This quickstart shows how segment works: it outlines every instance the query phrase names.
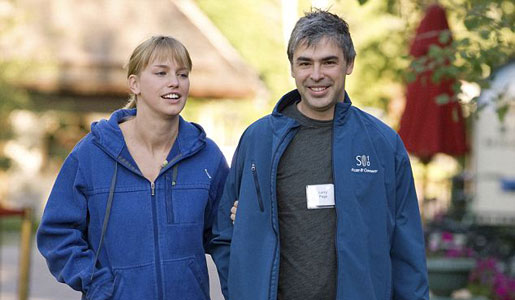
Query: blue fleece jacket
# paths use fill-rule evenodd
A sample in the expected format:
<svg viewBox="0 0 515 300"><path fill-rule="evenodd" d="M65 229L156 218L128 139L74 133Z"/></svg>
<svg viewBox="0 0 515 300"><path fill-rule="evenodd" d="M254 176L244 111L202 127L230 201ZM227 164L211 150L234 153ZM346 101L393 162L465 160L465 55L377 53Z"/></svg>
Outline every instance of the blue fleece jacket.
<svg viewBox="0 0 515 300"><path fill-rule="evenodd" d="M417 201L409 159L401 140L393 130L372 116L352 106L347 95L344 102L337 103L333 124L333 145L332 154L337 222L336 242L337 258L337 299L354 300L413 300L428 299L428 290L423 235ZM242 136L233 160L219 209L219 217L214 229L219 272L225 297L231 300L275 300L277 296L280 251L276 191L277 169L281 156L299 127L298 122L280 113L282 109L300 99L298 91L292 91L282 98L272 113L251 125ZM229 210L235 198L239 200L237 214L234 226L229 220Z"/></svg>
<svg viewBox="0 0 515 300"><path fill-rule="evenodd" d="M209 285L205 254L211 252L212 240L211 230L228 169L225 159L215 143L208 139L200 126L180 119L178 137L168 157L168 164L164 166L153 184L143 176L129 153L119 126L119 121L136 114L136 110L118 110L110 118L92 124L91 133L81 140L66 159L58 176L47 203L37 234L38 248L45 258L52 274L60 281L83 293L82 299L94 300L113 299L127 300L162 299L209 299ZM112 195L112 203L104 238L96 264L95 255L100 242L107 203Z"/></svg>

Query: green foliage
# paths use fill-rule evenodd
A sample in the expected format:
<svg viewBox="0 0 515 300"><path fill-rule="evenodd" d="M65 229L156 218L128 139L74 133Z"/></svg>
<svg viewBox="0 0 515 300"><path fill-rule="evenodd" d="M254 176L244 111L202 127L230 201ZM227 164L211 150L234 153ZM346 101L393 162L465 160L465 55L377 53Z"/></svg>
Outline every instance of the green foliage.
<svg viewBox="0 0 515 300"><path fill-rule="evenodd" d="M0 171L3 171L7 169L11 166L11 162L4 152L4 146L8 139L12 137L12 131L9 120L9 116L12 111L29 105L29 98L26 92L14 87L7 82L8 73L12 72L13 69L16 69L15 63L7 63L0 60ZM14 24L14 18L4 16L0 16L0 34L6 33Z"/></svg>
<svg viewBox="0 0 515 300"><path fill-rule="evenodd" d="M280 2L272 0L253 1L241 0L214 1L210 0L196 0L197 4L226 37L248 63L255 68L271 92L269 104L273 105L282 94L286 91L286 87L292 87L289 74L289 65L286 54L286 48L282 36L281 26Z"/></svg>
<svg viewBox="0 0 515 300"><path fill-rule="evenodd" d="M330 10L341 16L348 22L357 54L353 72L347 81L346 88L355 103L359 105L378 107L387 110L390 99L398 97L402 90L403 70L407 68L409 63L403 56L407 42L406 27L405 21L399 16L387 13L393 6L382 0L370 0L364 5L360 6L358 2L352 2L340 0Z"/></svg>
<svg viewBox="0 0 515 300"><path fill-rule="evenodd" d="M443 94L436 97L436 102L439 104L445 104L449 102L449 96L447 94Z"/></svg>
<svg viewBox="0 0 515 300"><path fill-rule="evenodd" d="M404 25L402 29L392 30L387 34L373 38L369 43L362 45L358 55L365 56L368 65L365 78L360 77L363 86L370 84L372 77L386 82L401 83L403 78L408 82L414 81L418 74L428 71L433 71L432 82L438 82L447 78L458 78L457 82L453 88L457 92L461 91L461 81L476 83L482 88L487 88L493 71L515 57L515 36L514 32L515 16L515 3L510 0L443 0L439 2L446 8L451 30L440 33L439 40L442 44L449 42L452 35L453 41L449 47L443 48L433 45L427 55L417 59L406 57L409 43L408 37L413 36L415 29L423 15L424 7L434 2L431 1L396 0L388 0L379 5L373 0L357 0L365 11L371 6L377 7L375 19L390 16L394 19L400 20ZM397 42L402 46L389 48L394 52L386 53L380 46L393 40ZM507 105L499 105L498 116L502 119L507 110ZM455 97L451 99L439 97L435 100L441 103L459 100ZM477 97L471 100L471 109L476 106ZM387 64L391 71L384 71L380 67ZM392 57L402 58L392 64ZM344 5L342 0L337 3ZM367 27L375 24L368 23ZM410 68L405 68L408 63ZM345 1L346 7L349 2Z"/></svg>
<svg viewBox="0 0 515 300"><path fill-rule="evenodd" d="M489 1L485 0L455 0L442 2L447 10L454 39L450 46L442 49L435 46L430 49L428 55L412 61L410 72L418 73L433 70L433 79L436 83L446 78L456 78L460 80L453 89L458 92L461 88L461 81L472 82L483 88L488 88L490 79L493 71L513 58L515 54L515 36L514 32L515 16L515 5L512 1L506 0ZM447 42L451 35L447 32L442 32L439 37L441 42ZM498 108L498 115L501 120L506 113L507 105ZM477 98L470 102L475 105ZM501 94L498 99L502 98Z"/></svg>
<svg viewBox="0 0 515 300"><path fill-rule="evenodd" d="M27 106L28 100L26 93L11 86L3 78L3 74L2 70L6 68L0 65L0 138L0 171L8 169L11 165L11 162L9 158L5 156L4 150L4 146L7 140L12 137L12 131L9 119L10 113L15 109Z"/></svg>

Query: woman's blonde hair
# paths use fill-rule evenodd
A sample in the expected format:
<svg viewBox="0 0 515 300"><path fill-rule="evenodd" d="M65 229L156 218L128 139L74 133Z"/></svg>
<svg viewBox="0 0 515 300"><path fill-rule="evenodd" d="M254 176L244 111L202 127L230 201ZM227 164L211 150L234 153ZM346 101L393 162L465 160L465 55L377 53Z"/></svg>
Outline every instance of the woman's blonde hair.
<svg viewBox="0 0 515 300"><path fill-rule="evenodd" d="M134 49L126 66L127 70L127 78L132 75L139 75L142 70L146 68L148 64L156 60L165 60L171 58L179 65L185 67L191 72L192 64L190 56L185 46L180 42L174 38L169 36L160 36L154 36L143 42ZM137 96L131 93L129 99L129 101L124 108L136 108Z"/></svg>

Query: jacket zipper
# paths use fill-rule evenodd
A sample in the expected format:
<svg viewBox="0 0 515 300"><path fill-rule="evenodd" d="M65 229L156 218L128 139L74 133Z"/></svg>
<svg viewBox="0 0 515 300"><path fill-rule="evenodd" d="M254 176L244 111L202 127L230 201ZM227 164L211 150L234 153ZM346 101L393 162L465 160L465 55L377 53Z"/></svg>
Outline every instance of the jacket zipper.
<svg viewBox="0 0 515 300"><path fill-rule="evenodd" d="M339 294L339 281L340 277L339 273L339 255L338 238L339 234L338 233L340 226L338 226L338 208L336 204L337 203L336 198L336 187L337 183L335 173L335 162L334 158L335 158L334 152L335 144L334 138L335 134L334 133L335 129L334 120L333 121L332 140L331 151L331 155L332 173L334 189L335 205L334 207L336 216L336 234L335 239L336 263L337 267L336 290L336 295L338 300Z"/></svg>
<svg viewBox="0 0 515 300"><path fill-rule="evenodd" d="M257 171L255 163L252 163L251 165L251 169L253 176L254 181L257 195L257 198L259 206L261 212L264 212L264 206L261 193L258 177Z"/></svg>
<svg viewBox="0 0 515 300"><path fill-rule="evenodd" d="M162 281L161 266L160 257L159 236L158 223L156 203L155 190L155 183L151 181L151 200L153 216L154 238L154 249L156 273L158 297L159 300L163 299L162 288Z"/></svg>
<svg viewBox="0 0 515 300"><path fill-rule="evenodd" d="M273 224L274 214L273 216L274 208L274 203L278 204L277 203L276 190L276 180L277 170L279 163L280 158L284 152L288 144L290 143L297 131L295 129L299 126L294 126L284 135L281 141L276 149L272 158L271 183L273 190L271 188L271 205L272 223L272 227L274 227ZM275 290L275 298L277 298L278 285L278 281L279 271L274 275L273 268L270 274L270 283L269 299L273 299L272 294ZM280 248L278 251L279 239L279 233L278 233L275 246L276 250L274 252L272 269L277 259L278 260L277 255L280 255ZM274 215L278 226L278 215ZM286 143L286 146L281 149L280 147ZM279 261L277 263L277 268L279 268ZM295 130L295 133L292 133L292 130ZM290 134L293 137L289 138ZM278 158L275 156L279 156Z"/></svg>

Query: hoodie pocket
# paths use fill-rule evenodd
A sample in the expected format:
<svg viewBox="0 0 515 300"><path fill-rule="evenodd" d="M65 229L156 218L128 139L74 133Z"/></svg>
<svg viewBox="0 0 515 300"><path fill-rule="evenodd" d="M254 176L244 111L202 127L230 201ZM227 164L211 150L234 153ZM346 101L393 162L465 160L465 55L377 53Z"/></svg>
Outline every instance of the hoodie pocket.
<svg viewBox="0 0 515 300"><path fill-rule="evenodd" d="M198 262L196 257L186 257L186 258L164 261L165 278L165 298L179 300L209 300L209 285L207 272L207 268L203 271Z"/></svg>
<svg viewBox="0 0 515 300"><path fill-rule="evenodd" d="M117 274L115 274L115 276L113 286L113 294L112 298L113 300L120 299L120 298L119 294L123 287L122 287L120 282L121 280L121 276Z"/></svg>
<svg viewBox="0 0 515 300"><path fill-rule="evenodd" d="M111 300L151 299L157 299L156 288L157 283L155 280L154 264L150 264L148 265L135 267L125 268L114 270L115 277L114 290Z"/></svg>
<svg viewBox="0 0 515 300"><path fill-rule="evenodd" d="M166 202L167 220L168 224L202 224L204 221L204 215L209 196L209 186L202 184L177 184L170 187L170 191L167 195Z"/></svg>
<svg viewBox="0 0 515 300"><path fill-rule="evenodd" d="M192 182L182 182L176 180L176 175L166 175L166 193L165 198L166 214L167 224L181 224L204 223L204 213L208 202L210 183Z"/></svg>
<svg viewBox="0 0 515 300"><path fill-rule="evenodd" d="M259 207L261 212L264 212L264 206L262 197L261 190L258 177L256 164L252 162L251 166L251 170L253 178L256 191L257 199Z"/></svg>

